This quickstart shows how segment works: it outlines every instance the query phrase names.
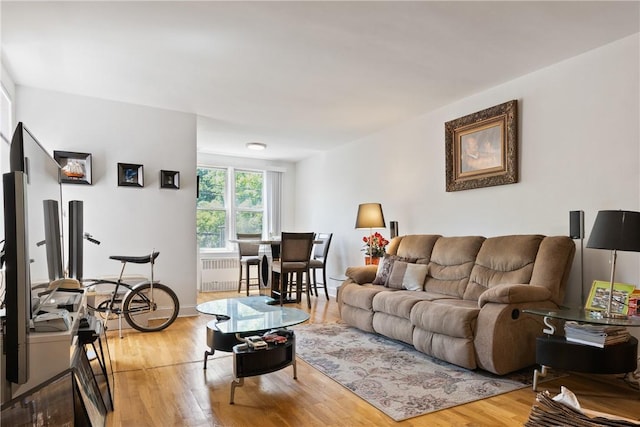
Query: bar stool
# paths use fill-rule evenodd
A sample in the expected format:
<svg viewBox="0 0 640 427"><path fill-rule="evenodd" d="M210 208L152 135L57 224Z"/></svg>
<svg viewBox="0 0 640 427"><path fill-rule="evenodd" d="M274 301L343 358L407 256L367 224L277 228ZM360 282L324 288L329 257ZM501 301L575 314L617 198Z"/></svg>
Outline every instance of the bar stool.
<svg viewBox="0 0 640 427"><path fill-rule="evenodd" d="M309 280L309 265L311 253L313 247L314 233L291 233L283 232L281 239L281 249L280 260L273 261L272 268L272 283L277 284L277 290L272 290L272 294L279 295L280 305L284 304L284 297L289 287L289 277L295 273L296 281L296 302L300 302L303 283L302 282L303 276L306 272L307 278L307 283ZM306 284L306 290L308 307L311 308L309 283Z"/></svg>
<svg viewBox="0 0 640 427"><path fill-rule="evenodd" d="M241 291L243 280L246 284L246 295L249 296L250 285L255 285L260 286L259 277L260 262L259 251L259 244L255 243L256 240L260 240L263 235L259 234L237 233L237 240L250 240L253 242L238 242L239 264L239 274L238 293L242 292ZM255 283L251 283L250 272L251 266L257 266L258 271ZM246 279L243 279L243 267L246 272Z"/></svg>
<svg viewBox="0 0 640 427"><path fill-rule="evenodd" d="M318 285L316 275L316 270L321 269L323 281L319 284L324 288L326 299L329 300L327 285L326 268L327 257L333 233L318 233L315 238L316 241L320 240L323 242L314 245L313 256L309 264L311 276L311 282L316 298L318 295Z"/></svg>

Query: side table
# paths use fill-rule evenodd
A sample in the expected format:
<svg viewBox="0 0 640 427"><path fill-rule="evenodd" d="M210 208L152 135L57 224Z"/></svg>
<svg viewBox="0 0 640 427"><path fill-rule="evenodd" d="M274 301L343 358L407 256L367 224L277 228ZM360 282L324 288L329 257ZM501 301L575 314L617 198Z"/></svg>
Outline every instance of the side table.
<svg viewBox="0 0 640 427"><path fill-rule="evenodd" d="M619 374L632 372L637 369L637 356L638 340L631 336L628 342L606 346L602 348L567 341L564 336L554 335L556 327L551 323L552 319L594 324L633 327L640 326L640 318L615 319L602 317L600 313L579 309L568 309L564 308L556 310L543 310L527 309L522 311L531 314L544 316L544 323L548 327L542 331L547 334L536 338L536 362L541 365L541 370L534 369L533 390L537 392L537 385L539 378L546 376L549 367L570 371L597 374Z"/></svg>

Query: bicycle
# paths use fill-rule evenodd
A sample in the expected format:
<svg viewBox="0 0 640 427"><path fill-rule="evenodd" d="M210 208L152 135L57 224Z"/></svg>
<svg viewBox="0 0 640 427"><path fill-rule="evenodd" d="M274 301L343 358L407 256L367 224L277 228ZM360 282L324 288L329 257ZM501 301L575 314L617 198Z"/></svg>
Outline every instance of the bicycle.
<svg viewBox="0 0 640 427"><path fill-rule="evenodd" d="M179 301L177 296L171 288L154 280L154 263L160 252L152 251L151 255L137 256L123 256L115 255L108 258L122 262L122 267L117 281L106 279L83 279L83 287L91 287L95 289L101 285L112 285L116 287L111 293L109 298L102 301L95 307L88 305L89 309L100 314L103 319L107 320L118 319L120 339L122 336L122 316L132 328L142 332L151 332L160 331L171 325L177 317L179 312ZM143 264L150 263L151 273L150 279L131 285L122 280L127 263ZM89 235L84 237L93 243L100 244Z"/></svg>

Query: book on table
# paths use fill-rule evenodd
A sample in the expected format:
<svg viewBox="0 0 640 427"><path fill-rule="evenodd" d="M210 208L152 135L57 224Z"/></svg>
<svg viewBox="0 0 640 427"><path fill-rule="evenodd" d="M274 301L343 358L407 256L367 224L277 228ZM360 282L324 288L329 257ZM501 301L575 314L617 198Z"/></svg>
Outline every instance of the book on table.
<svg viewBox="0 0 640 427"><path fill-rule="evenodd" d="M568 342L572 342L582 344L603 348L606 346L623 343L629 340L630 335L627 329L622 326L582 324L568 320L565 324L565 337Z"/></svg>

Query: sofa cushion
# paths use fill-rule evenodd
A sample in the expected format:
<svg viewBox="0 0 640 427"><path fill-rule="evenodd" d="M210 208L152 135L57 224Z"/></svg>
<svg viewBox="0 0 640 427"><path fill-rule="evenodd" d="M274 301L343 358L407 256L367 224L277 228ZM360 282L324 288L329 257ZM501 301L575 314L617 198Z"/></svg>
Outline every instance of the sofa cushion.
<svg viewBox="0 0 640 427"><path fill-rule="evenodd" d="M410 345L413 344L413 330L415 329L408 318L400 318L396 316L378 311L376 311L373 316L372 325L375 332L383 335L392 339L404 342Z"/></svg>
<svg viewBox="0 0 640 427"><path fill-rule="evenodd" d="M410 290L415 291L419 291L423 290L425 278L428 270L428 266L423 264L408 263L401 261L395 261L393 265L392 270L387 282L389 288Z"/></svg>
<svg viewBox="0 0 640 427"><path fill-rule="evenodd" d="M415 327L413 331L413 344L416 349L431 356L472 370L477 368L476 358L473 340L469 338L460 338L431 332Z"/></svg>
<svg viewBox="0 0 640 427"><path fill-rule="evenodd" d="M468 283L475 259L485 239L484 237L478 236L467 236L463 237L442 237L438 239L434 246L429 264L429 274L425 283L425 290L462 298Z"/></svg>
<svg viewBox="0 0 640 427"><path fill-rule="evenodd" d="M387 285L388 279L391 273L392 268L395 261L410 261L409 259L402 257L394 255L389 254L385 254L383 258L378 265L375 277L372 282L373 284L380 285Z"/></svg>
<svg viewBox="0 0 640 427"><path fill-rule="evenodd" d="M438 235L408 235L400 237L397 243L397 249L394 242L393 252L389 251L389 253L414 260L422 260L426 264L430 258L432 250L436 242L440 236Z"/></svg>
<svg viewBox="0 0 640 427"><path fill-rule="evenodd" d="M525 284L530 282L537 253L543 236L539 235L513 235L489 238L484 241L476 258L475 265L472 270L468 284L464 294L464 299L477 301L482 293L493 286L504 284Z"/></svg>
<svg viewBox="0 0 640 427"><path fill-rule="evenodd" d="M372 305L374 312L381 312L405 319L409 319L410 317L411 310L416 303L432 298L434 294L429 294L421 292L402 290L394 291L388 290L385 292L380 292L374 296Z"/></svg>
<svg viewBox="0 0 640 427"><path fill-rule="evenodd" d="M385 254L378 264L377 271L374 280L371 282L374 284L381 285L385 285L391 272L393 264L397 257L393 255Z"/></svg>
<svg viewBox="0 0 640 427"><path fill-rule="evenodd" d="M567 236L547 236L542 240L536 257L536 261L531 278L530 284L546 287L552 294L551 298L557 305L561 305L563 301L565 292L565 284L567 283L576 249L575 242Z"/></svg>
<svg viewBox="0 0 640 427"><path fill-rule="evenodd" d="M480 311L477 305L468 301L456 300L448 300L444 300L428 301L424 301L414 304L410 316L411 322L415 327L438 334L454 337L472 339L475 334L476 320Z"/></svg>
<svg viewBox="0 0 640 427"><path fill-rule="evenodd" d="M342 285L340 291L340 300L342 304L348 305L370 311L373 311L373 298L377 293L388 290L385 287L371 284L361 285L351 282Z"/></svg>

